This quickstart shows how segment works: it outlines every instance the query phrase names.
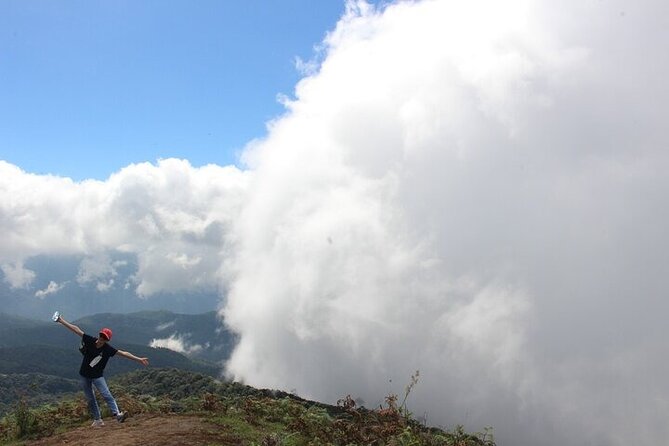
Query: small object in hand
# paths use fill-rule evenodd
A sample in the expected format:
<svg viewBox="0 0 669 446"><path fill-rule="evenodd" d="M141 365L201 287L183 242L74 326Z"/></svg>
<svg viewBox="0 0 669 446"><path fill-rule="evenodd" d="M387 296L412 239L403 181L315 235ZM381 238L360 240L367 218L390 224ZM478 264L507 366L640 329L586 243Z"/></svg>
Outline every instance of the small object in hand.
<svg viewBox="0 0 669 446"><path fill-rule="evenodd" d="M58 321L60 317L60 315L59 311L57 311L53 314L52 319L54 322L58 322Z"/></svg>

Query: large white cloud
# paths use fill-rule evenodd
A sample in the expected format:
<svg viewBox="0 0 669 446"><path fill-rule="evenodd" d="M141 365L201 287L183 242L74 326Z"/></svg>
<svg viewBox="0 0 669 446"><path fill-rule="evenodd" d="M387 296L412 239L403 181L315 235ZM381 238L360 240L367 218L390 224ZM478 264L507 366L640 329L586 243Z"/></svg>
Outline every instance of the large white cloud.
<svg viewBox="0 0 669 446"><path fill-rule="evenodd" d="M218 285L218 270L226 252L226 229L236 217L245 193L248 174L232 166L222 167L211 165L195 168L184 160L168 159L154 165L147 163L128 166L105 181L86 181L78 183L65 178L29 174L6 162L0 161L0 230L4 234L0 241L0 262L6 280L14 287L26 287L34 278L34 273L23 266L24 260L36 255L84 255L76 279L79 284L95 283L99 290L108 291L123 261L113 260L111 253L126 253L138 256L138 270L134 278L137 294L147 296L162 291L170 292L215 289Z"/></svg>
<svg viewBox="0 0 669 446"><path fill-rule="evenodd" d="M660 444L669 433L664 347L665 279L669 268L666 229L668 223L667 138L668 64L667 7L663 2L462 2L436 1L400 2L378 11L362 3L349 3L347 14L328 37L320 70L300 82L284 116L272 123L268 137L249 145L244 158L254 173L246 205L235 225L235 257L227 271L233 280L224 314L242 338L228 366L229 373L256 385L295 389L308 396L334 401L349 392L375 404L390 390L400 392L414 369L421 369L421 380L410 403L437 423L464 423L473 428L494 425L501 444Z"/></svg>

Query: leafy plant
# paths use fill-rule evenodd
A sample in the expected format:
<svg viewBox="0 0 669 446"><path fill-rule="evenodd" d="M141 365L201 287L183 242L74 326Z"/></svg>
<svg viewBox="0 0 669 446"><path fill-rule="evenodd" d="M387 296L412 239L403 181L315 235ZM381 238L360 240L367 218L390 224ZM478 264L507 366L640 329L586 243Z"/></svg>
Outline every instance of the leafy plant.
<svg viewBox="0 0 669 446"><path fill-rule="evenodd" d="M35 416L28 406L24 398L21 398L17 403L13 416L15 420L16 432L16 438L24 438L34 433L37 425Z"/></svg>

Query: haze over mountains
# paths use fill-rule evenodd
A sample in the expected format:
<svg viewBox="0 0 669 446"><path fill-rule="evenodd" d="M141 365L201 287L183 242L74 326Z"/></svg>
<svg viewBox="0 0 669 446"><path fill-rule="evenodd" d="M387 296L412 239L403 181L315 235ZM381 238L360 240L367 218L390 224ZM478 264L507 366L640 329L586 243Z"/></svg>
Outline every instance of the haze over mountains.
<svg viewBox="0 0 669 446"><path fill-rule="evenodd" d="M179 313L198 314L217 308L220 298L216 290L210 287L173 293L159 292L148 298L138 298L136 291L137 285L135 276L138 269L137 256L128 254L117 253L104 256L103 260L85 256L65 256L43 255L32 257L26 260L21 269L33 278L22 286L13 286L9 277L10 271L0 272L0 312L48 321L53 311L59 310L70 320L87 315L106 312L119 313L127 313L146 310L160 310L165 309Z"/></svg>

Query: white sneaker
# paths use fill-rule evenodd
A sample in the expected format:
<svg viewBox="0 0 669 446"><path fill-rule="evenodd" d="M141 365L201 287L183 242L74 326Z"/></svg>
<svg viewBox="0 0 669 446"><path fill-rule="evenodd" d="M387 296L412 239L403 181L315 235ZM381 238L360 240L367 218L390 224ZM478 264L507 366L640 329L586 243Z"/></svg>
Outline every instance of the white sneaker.
<svg viewBox="0 0 669 446"><path fill-rule="evenodd" d="M104 426L104 421L101 419L97 419L99 420L95 420L92 424L91 427L98 428Z"/></svg>

